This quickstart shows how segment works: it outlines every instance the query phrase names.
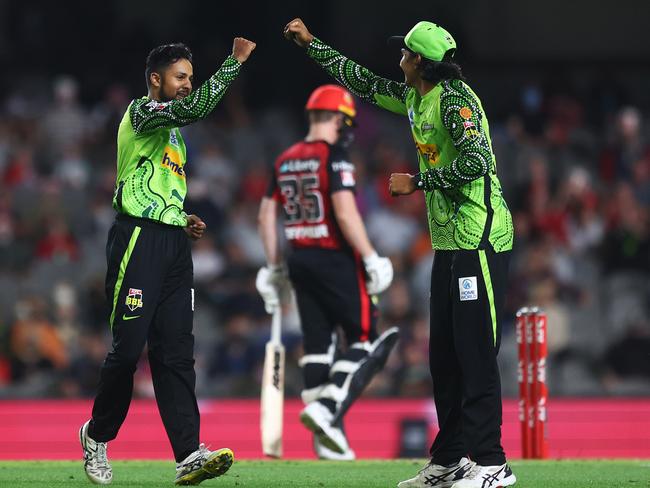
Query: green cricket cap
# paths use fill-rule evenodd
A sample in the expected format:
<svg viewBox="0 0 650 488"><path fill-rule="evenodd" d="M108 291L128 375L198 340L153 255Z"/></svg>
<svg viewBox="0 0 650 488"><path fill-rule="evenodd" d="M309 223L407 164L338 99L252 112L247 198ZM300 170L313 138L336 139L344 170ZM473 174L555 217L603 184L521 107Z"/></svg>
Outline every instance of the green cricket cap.
<svg viewBox="0 0 650 488"><path fill-rule="evenodd" d="M391 36L388 41L391 45L405 46L410 50L432 61L441 61L448 51L452 51L451 55L455 54L456 45L455 41L449 32L440 26L432 22L426 21L420 21L404 36Z"/></svg>

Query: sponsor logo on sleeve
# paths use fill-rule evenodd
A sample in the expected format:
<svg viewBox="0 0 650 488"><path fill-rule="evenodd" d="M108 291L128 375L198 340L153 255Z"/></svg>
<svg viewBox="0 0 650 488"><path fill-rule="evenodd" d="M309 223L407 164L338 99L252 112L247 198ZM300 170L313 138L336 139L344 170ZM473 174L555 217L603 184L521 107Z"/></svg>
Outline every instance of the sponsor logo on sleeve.
<svg viewBox="0 0 650 488"><path fill-rule="evenodd" d="M472 112L470 108L466 106L463 106L459 111L460 116L464 119L470 119L472 116Z"/></svg>
<svg viewBox="0 0 650 488"><path fill-rule="evenodd" d="M342 185L347 187L351 187L355 185L355 182L354 173L350 171L343 171L339 174L341 174L341 179Z"/></svg>
<svg viewBox="0 0 650 488"><path fill-rule="evenodd" d="M144 105L151 111L160 111L162 110L168 106L170 102L161 102L154 100L152 100Z"/></svg>
<svg viewBox="0 0 650 488"><path fill-rule="evenodd" d="M463 277L459 278L459 287L460 301L478 300L478 295L477 280L476 276L471 276L469 277Z"/></svg>

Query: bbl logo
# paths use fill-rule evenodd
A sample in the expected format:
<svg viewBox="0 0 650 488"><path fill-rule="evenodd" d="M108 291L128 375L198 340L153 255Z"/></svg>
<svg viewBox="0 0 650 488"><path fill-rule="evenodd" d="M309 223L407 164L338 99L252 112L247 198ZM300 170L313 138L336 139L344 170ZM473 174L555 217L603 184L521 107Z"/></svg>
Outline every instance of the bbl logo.
<svg viewBox="0 0 650 488"><path fill-rule="evenodd" d="M142 290L139 289L129 288L129 292L126 298L126 305L130 311L134 311L137 308L143 308L143 298L142 300L143 295Z"/></svg>

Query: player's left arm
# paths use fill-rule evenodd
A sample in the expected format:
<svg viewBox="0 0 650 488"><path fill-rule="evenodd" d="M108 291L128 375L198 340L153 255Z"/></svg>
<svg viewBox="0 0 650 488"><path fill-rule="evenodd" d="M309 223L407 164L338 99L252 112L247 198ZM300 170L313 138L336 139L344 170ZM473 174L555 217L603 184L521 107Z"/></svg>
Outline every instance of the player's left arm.
<svg viewBox="0 0 650 488"><path fill-rule="evenodd" d="M348 152L338 146L333 146L331 150L328 165L328 171L330 179L330 191L334 216L344 238L352 248L364 258L377 254L369 240L365 226L357 206L355 197L356 187L355 175L356 171L354 164L349 161Z"/></svg>
<svg viewBox="0 0 650 488"><path fill-rule="evenodd" d="M440 168L432 168L418 175L415 182L418 189L431 191L435 188L450 189L462 186L489 173L493 169L494 158L486 130L483 126L482 110L475 96L462 81L458 80L444 81L443 90L440 97L440 111L443 124L447 130L458 153L457 157L447 166Z"/></svg>
<svg viewBox="0 0 650 488"><path fill-rule="evenodd" d="M183 99L164 102L143 98L134 100L129 109L132 126L136 134L159 128L167 128L182 127L206 117L216 106L239 73L242 65L255 47L255 43L242 38L235 38L233 45L233 52L225 60L219 69L205 82L196 90Z"/></svg>

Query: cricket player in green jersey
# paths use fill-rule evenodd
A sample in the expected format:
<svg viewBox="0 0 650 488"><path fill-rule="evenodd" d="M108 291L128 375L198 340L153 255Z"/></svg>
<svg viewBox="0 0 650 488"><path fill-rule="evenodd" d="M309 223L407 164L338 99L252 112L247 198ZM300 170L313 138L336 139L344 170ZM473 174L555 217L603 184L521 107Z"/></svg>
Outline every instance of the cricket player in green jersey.
<svg viewBox="0 0 650 488"><path fill-rule="evenodd" d="M206 226L197 216L185 214L183 205L186 194L186 148L179 128L206 117L216 106L255 47L255 43L239 37L234 39L232 53L212 76L192 93L193 71L191 50L183 44L170 44L157 47L148 54L145 73L149 94L130 103L119 126L116 188L112 204L118 215L109 233L106 250L107 263L106 292L111 311L109 321L113 338L112 347L103 364L91 419L81 427L79 435L84 455L84 468L90 481L97 484L109 484L112 480L112 470L107 458L107 443L115 438L127 414L132 395L134 370L146 342L157 404L176 459L176 485L193 485L225 473L233 463L233 452L227 448L211 451L199 442L199 413L195 392L192 325L194 305L193 274L190 239L201 239Z"/></svg>
<svg viewBox="0 0 650 488"><path fill-rule="evenodd" d="M485 112L478 97L465 82L459 66L452 61L457 46L450 32L431 22L418 22L407 34L389 39L402 49L400 65L406 80L398 82L382 78L344 56L311 34L299 18L285 25L284 36L306 49L308 55L338 81L363 100L408 118L418 157L418 174L393 174L390 178L390 192L395 196L422 191L426 202L431 240L435 255L431 281L430 324L430 367L440 430L430 450L431 460L414 478L398 483L400 488L414 487L491 488L514 485L516 479L506 461L501 442L502 401L497 356L500 344L509 257L513 242L512 219L501 190Z"/></svg>

